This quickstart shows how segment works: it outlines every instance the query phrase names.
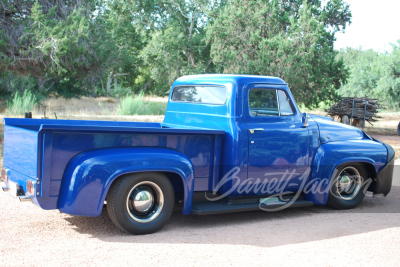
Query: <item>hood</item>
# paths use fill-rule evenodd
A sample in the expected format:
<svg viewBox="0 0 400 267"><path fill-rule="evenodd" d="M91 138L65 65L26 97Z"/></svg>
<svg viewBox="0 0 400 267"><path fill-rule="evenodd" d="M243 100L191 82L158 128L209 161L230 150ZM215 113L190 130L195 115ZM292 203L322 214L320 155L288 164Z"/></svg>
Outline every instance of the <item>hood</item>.
<svg viewBox="0 0 400 267"><path fill-rule="evenodd" d="M325 120L326 119L312 118L317 124L319 129L320 135L320 139L321 143L325 143L334 141L351 140L359 140L365 138L364 132L355 127L343 124L338 122Z"/></svg>
<svg viewBox="0 0 400 267"><path fill-rule="evenodd" d="M330 117L318 115L312 114L307 113L307 116L311 118L321 119L325 120L332 121L334 120Z"/></svg>

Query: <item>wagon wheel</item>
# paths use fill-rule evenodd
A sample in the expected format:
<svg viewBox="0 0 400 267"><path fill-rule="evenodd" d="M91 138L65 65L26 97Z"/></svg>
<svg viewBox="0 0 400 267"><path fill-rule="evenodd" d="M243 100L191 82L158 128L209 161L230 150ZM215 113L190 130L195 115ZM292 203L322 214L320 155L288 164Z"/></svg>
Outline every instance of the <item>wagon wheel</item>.
<svg viewBox="0 0 400 267"><path fill-rule="evenodd" d="M352 125L356 127L361 127L362 125L362 121L359 119L354 119Z"/></svg>
<svg viewBox="0 0 400 267"><path fill-rule="evenodd" d="M342 123L346 124L347 126L349 124L349 120L347 115L344 115L342 118Z"/></svg>

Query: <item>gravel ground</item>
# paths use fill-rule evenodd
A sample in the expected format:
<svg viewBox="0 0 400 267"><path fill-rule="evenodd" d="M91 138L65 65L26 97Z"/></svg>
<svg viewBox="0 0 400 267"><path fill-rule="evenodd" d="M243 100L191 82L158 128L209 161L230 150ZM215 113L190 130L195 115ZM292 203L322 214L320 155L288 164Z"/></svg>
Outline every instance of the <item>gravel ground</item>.
<svg viewBox="0 0 400 267"><path fill-rule="evenodd" d="M279 213L253 212L208 216L180 215L178 205L171 219L161 231L147 236L133 236L122 232L113 225L104 209L100 217L93 218L66 215L54 210L44 211L30 203L21 203L4 193L0 192L0 266L47 266L106 265L119 266L127 264L141 266L186 266L199 265L203 266L230 265L255 266L278 265L293 266L314 265L331 266L335 265L380 266L398 266L400 261L400 186L394 186L387 198L375 198L367 197L357 209L342 212L319 206L286 210ZM400 174L397 169L395 184L400 185Z"/></svg>

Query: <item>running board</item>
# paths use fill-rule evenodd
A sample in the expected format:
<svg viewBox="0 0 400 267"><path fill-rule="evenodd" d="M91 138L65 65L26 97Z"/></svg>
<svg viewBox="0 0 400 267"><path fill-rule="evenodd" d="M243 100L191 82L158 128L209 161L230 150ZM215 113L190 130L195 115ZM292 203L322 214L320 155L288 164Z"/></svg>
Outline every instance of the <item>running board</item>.
<svg viewBox="0 0 400 267"><path fill-rule="evenodd" d="M282 207L290 202L282 202L278 201L273 203L264 204L259 202L259 201L251 203L243 203L233 204L229 202L225 201L219 201L217 202L193 203L192 207L191 214L198 215L205 215L220 214L238 212L252 211L263 210L267 210L271 209L271 210ZM289 208L302 207L312 206L314 202L303 200L296 200L290 205L289 205L283 209Z"/></svg>

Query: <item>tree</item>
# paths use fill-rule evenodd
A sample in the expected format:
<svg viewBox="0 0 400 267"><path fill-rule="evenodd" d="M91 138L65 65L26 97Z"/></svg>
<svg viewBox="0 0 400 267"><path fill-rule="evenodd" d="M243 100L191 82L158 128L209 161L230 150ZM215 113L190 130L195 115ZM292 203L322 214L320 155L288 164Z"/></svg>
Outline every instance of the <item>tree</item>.
<svg viewBox="0 0 400 267"><path fill-rule="evenodd" d="M338 92L344 96L354 96L357 94L359 97L367 95L370 97L379 99L380 103L387 107L394 108L400 108L400 39L396 44L392 44L392 52L377 53L371 49L368 50L348 48L340 51L338 58L343 60L350 73L347 83L343 84Z"/></svg>
<svg viewBox="0 0 400 267"><path fill-rule="evenodd" d="M108 55L104 52L99 54L99 50L102 45L96 37L94 26L95 17L93 13L97 4L93 1L63 0L38 0L34 2L27 0L17 0L13 1L3 1L0 13L0 22L2 26L0 42L0 69L23 75L31 75L37 79L39 91L43 92L48 91L57 80L67 77L82 79L88 73L92 72L101 65L102 58L98 55Z"/></svg>
<svg viewBox="0 0 400 267"><path fill-rule="evenodd" d="M337 52L333 49L334 36L337 31L343 31L351 18L349 6L341 0L330 1L322 8L321 1L279 0L259 0L253 1L235 0L221 12L214 22L207 30L207 38L211 45L211 55L215 64L221 64L225 73L241 73L278 76L288 82L295 97L307 106L316 106L322 101L335 100L338 96L336 90L346 81L347 71L342 61L336 59Z"/></svg>
<svg viewBox="0 0 400 267"><path fill-rule="evenodd" d="M387 60L385 66L385 74L383 78L382 76L378 85L378 92L382 92L386 97L386 101L394 108L400 108L400 39L395 44L391 44L392 48L392 52L388 55ZM387 95L384 93L387 92Z"/></svg>
<svg viewBox="0 0 400 267"><path fill-rule="evenodd" d="M206 43L206 27L209 22L213 20L212 16L220 7L224 6L226 1L192 0L188 1L184 0L172 0L139 1L127 0L126 6L134 16L134 22L148 37L146 41L146 45L140 53L140 59L143 60L143 72L149 75L148 79L155 82L156 87L158 88L157 93L161 94L168 90L174 80L182 75L197 73L205 73L214 72L214 66L210 57L210 45Z"/></svg>
<svg viewBox="0 0 400 267"><path fill-rule="evenodd" d="M143 49L144 43L144 37L134 24L134 15L125 3L125 1L116 0L112 1L108 1L106 7L101 12L101 16L106 25L106 30L113 42L114 50L113 48L112 56L108 56L108 60L104 67L104 73L107 78L107 93L110 93L112 82L114 89L118 89L118 80L123 81L126 86L134 87L136 79L140 74L140 66L142 65L142 61L139 57L139 52Z"/></svg>

